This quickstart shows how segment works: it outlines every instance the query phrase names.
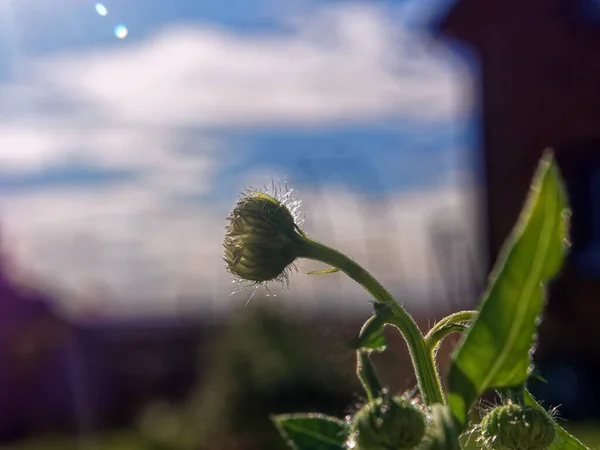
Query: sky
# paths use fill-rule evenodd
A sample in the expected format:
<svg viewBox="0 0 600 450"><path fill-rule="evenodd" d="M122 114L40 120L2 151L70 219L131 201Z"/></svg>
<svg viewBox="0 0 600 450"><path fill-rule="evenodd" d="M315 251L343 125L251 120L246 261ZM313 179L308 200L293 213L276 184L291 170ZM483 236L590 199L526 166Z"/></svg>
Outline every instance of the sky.
<svg viewBox="0 0 600 450"><path fill-rule="evenodd" d="M463 253L477 255L476 229L477 167L474 149L476 144L469 60L431 37L428 28L433 17L448 6L440 0L373 1L249 0L215 0L193 1L133 0L98 3L81 0L0 0L0 222L5 247L18 275L58 291L60 307L67 314L185 313L201 309L213 311L244 306L249 293L229 295L232 285L220 259L226 215L243 189L285 179L304 205L307 232L315 238L337 246L361 262L411 306L429 305L448 290L436 261L432 226L459 233ZM313 263L299 262L299 273L292 277L290 290L281 292L282 300L318 310L342 302L358 311L369 306L364 294L339 274L320 277L305 276Z"/></svg>

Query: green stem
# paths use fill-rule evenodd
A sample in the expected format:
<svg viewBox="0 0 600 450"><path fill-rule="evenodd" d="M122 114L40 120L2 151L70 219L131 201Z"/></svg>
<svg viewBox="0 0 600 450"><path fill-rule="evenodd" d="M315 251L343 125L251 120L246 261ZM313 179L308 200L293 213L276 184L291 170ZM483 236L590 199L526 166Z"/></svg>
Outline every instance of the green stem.
<svg viewBox="0 0 600 450"><path fill-rule="evenodd" d="M467 328L467 326L462 324L447 324L445 327L439 328L433 333L429 333L426 337L426 342L430 351L436 354L439 347L444 338L451 334L456 333L460 333L464 332Z"/></svg>
<svg viewBox="0 0 600 450"><path fill-rule="evenodd" d="M427 340L431 339L431 336L438 332L441 329L451 324L459 324L467 322L471 322L475 320L478 314L478 311L472 311L468 310L466 311L462 311L451 314L438 322L428 333L425 338Z"/></svg>
<svg viewBox="0 0 600 450"><path fill-rule="evenodd" d="M369 402L373 401L382 391L382 386L378 377L375 369L370 359L370 356L368 352L361 350L357 350L356 354L357 358L357 367L356 369L357 375L366 392Z"/></svg>
<svg viewBox="0 0 600 450"><path fill-rule="evenodd" d="M477 311L461 311L450 315L440 321L429 331L425 337L426 344L435 357L440 344L444 338L453 333L466 331L467 327L464 323L474 321L477 316Z"/></svg>
<svg viewBox="0 0 600 450"><path fill-rule="evenodd" d="M338 251L318 242L312 240L304 236L297 248L298 256L319 261L338 268L366 289L378 303L390 306L392 314L389 323L397 327L406 341L416 374L417 381L425 404L445 403L445 398L442 389L440 379L433 356L426 343L422 333L413 319L382 285L367 271L354 261Z"/></svg>
<svg viewBox="0 0 600 450"><path fill-rule="evenodd" d="M524 383L518 386L506 389L506 396L514 403L520 405L525 405L525 385Z"/></svg>

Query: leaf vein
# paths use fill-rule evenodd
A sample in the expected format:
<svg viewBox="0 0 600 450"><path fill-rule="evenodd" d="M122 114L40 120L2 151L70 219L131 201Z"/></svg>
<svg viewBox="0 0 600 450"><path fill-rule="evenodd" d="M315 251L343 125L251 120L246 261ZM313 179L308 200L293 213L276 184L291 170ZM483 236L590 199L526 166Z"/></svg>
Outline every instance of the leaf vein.
<svg viewBox="0 0 600 450"><path fill-rule="evenodd" d="M508 336L506 345L502 348L487 376L484 380L481 386L481 391L487 389L491 381L501 367L503 366L516 343L520 329L524 321L529 304L530 305L534 291L537 285L536 280L540 279L542 274L544 263L548 253L553 235L552 231L555 228L558 205L559 203L555 196L544 196L545 209L552 210L545 212L544 218L549 220L544 221L536 249L534 259L519 298L519 307ZM546 204L551 200L553 200L551 205Z"/></svg>

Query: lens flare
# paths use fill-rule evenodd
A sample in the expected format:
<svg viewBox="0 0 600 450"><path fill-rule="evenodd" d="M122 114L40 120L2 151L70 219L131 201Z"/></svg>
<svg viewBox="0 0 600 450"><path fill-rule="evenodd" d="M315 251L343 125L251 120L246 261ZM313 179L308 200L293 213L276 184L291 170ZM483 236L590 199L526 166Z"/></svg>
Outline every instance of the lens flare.
<svg viewBox="0 0 600 450"><path fill-rule="evenodd" d="M95 6L95 9L97 13L101 16L105 16L108 14L108 10L107 9L103 4L99 3L98 2Z"/></svg>
<svg viewBox="0 0 600 450"><path fill-rule="evenodd" d="M114 32L115 36L119 39L123 39L127 37L128 33L128 29L123 25L119 25L115 27Z"/></svg>

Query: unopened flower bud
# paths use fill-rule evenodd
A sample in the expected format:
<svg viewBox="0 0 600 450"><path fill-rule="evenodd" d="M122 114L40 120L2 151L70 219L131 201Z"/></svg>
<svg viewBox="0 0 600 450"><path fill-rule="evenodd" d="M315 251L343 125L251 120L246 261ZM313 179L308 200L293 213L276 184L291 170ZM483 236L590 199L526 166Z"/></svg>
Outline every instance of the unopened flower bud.
<svg viewBox="0 0 600 450"><path fill-rule="evenodd" d="M391 450L412 449L419 445L425 436L426 428L426 421L424 412L416 405L412 403L408 399L401 397L388 398L379 398L363 407L355 416L353 423L353 438L360 450Z"/></svg>
<svg viewBox="0 0 600 450"><path fill-rule="evenodd" d="M259 191L249 191L239 199L234 209L228 218L229 224L226 228L226 233L224 243L224 259L230 272L241 280L245 280L258 284L274 280L287 280L289 266L298 258L296 248L302 235L294 213L295 209L285 201L287 197L280 199Z"/></svg>
<svg viewBox="0 0 600 450"><path fill-rule="evenodd" d="M555 435L555 429L552 420L542 411L530 406L521 406L517 404L510 403L495 408L484 417L480 425L481 434L479 440L485 449L494 450L543 450L548 448L553 442Z"/></svg>

